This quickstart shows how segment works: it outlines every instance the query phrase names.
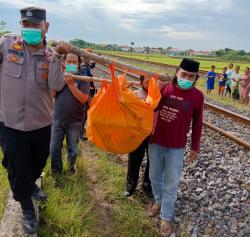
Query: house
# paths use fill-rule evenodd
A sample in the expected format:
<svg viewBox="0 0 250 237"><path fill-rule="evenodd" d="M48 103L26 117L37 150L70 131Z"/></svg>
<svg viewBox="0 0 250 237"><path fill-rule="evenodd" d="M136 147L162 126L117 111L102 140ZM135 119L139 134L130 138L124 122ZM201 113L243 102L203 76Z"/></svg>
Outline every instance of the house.
<svg viewBox="0 0 250 237"><path fill-rule="evenodd" d="M212 51L194 51L190 52L189 56L215 56L215 51L211 50Z"/></svg>
<svg viewBox="0 0 250 237"><path fill-rule="evenodd" d="M183 52L183 50L176 48L171 48L167 50L167 54L171 56L178 56L182 54Z"/></svg>
<svg viewBox="0 0 250 237"><path fill-rule="evenodd" d="M133 52L138 53L144 53L145 49L142 47L134 47L133 50Z"/></svg>
<svg viewBox="0 0 250 237"><path fill-rule="evenodd" d="M150 48L150 53L157 54L161 54L162 50L157 48Z"/></svg>
<svg viewBox="0 0 250 237"><path fill-rule="evenodd" d="M120 47L121 51L126 52L130 52L131 51L131 47L127 45L123 45L125 46L118 46L119 49Z"/></svg>

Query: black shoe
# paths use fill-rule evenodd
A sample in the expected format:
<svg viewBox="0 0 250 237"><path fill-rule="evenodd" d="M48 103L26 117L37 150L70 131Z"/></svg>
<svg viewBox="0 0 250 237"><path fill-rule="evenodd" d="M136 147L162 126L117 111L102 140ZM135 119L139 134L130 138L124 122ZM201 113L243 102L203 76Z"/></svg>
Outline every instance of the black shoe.
<svg viewBox="0 0 250 237"><path fill-rule="evenodd" d="M134 182L132 181L134 180L129 180L128 182L127 180L126 190L123 195L124 197L128 197L132 195L134 192L136 188L136 186Z"/></svg>
<svg viewBox="0 0 250 237"><path fill-rule="evenodd" d="M37 232L38 230L38 224L36 218L34 209L23 209L22 212L22 225L25 232L29 234L33 234Z"/></svg>
<svg viewBox="0 0 250 237"><path fill-rule="evenodd" d="M83 141L87 141L89 139L87 138L88 137L82 136L79 138Z"/></svg>
<svg viewBox="0 0 250 237"><path fill-rule="evenodd" d="M74 165L73 167L69 167L69 169L67 173L70 175L74 175L76 172L75 167L74 169Z"/></svg>
<svg viewBox="0 0 250 237"><path fill-rule="evenodd" d="M150 183L142 183L142 187L143 193L152 198L155 197L153 195L152 188Z"/></svg>
<svg viewBox="0 0 250 237"><path fill-rule="evenodd" d="M31 195L32 199L33 199L37 201L44 202L47 200L47 196L46 193L35 184L33 188L32 197Z"/></svg>
<svg viewBox="0 0 250 237"><path fill-rule="evenodd" d="M29 198L21 201L20 201L22 212L22 224L23 228L26 233L31 234L36 233L38 230L38 225L35 214L35 211L32 200Z"/></svg>

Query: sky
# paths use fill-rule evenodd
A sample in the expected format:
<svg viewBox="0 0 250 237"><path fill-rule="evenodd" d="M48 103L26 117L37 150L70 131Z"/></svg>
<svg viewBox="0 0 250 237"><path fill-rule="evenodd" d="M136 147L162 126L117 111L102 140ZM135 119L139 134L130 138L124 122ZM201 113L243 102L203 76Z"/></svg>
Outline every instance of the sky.
<svg viewBox="0 0 250 237"><path fill-rule="evenodd" d="M79 38L89 42L98 43L115 43L119 45L130 45L130 42L135 42L135 47L145 46L166 48L170 46L174 48L202 50L214 50L223 48L243 49L250 52L250 32L249 28L250 16L250 0L137 0L75 0L71 1L65 0L57 0L53 1L47 0L0 0L0 20L4 20L7 24L7 30L20 33L19 23L20 15L19 9L23 7L34 6L38 6L46 8L47 12L47 19L50 24L49 32L47 36L50 39L67 41L72 39Z"/></svg>

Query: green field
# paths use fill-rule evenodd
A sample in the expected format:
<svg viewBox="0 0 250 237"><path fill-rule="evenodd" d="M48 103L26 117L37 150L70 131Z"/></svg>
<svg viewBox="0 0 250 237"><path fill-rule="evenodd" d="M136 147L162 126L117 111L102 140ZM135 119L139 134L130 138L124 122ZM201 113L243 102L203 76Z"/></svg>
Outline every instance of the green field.
<svg viewBox="0 0 250 237"><path fill-rule="evenodd" d="M205 70L210 70L211 65L215 65L216 67L216 72L221 72L221 71L224 66L228 66L229 63L233 63L235 65L240 65L242 71L246 68L244 67L250 66L250 61L249 63L243 62L237 62L223 61L223 62L218 60L209 58L209 59L197 57L198 58L194 57L192 58L200 62L200 69ZM132 58L150 61L155 62L168 64L176 66L180 64L181 58L179 57L171 57L166 55L152 54L132 53ZM131 53L126 52L108 51L98 51L98 53L111 54L131 58Z"/></svg>

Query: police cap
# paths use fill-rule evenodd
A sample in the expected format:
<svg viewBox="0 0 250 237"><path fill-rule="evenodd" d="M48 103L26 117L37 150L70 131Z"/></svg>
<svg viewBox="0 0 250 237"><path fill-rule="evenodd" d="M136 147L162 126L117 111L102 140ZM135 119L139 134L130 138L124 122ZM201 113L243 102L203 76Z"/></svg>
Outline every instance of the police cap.
<svg viewBox="0 0 250 237"><path fill-rule="evenodd" d="M44 8L36 7L28 7L20 9L21 16L21 20L25 20L30 21L34 23L38 23L44 20L46 21L46 10Z"/></svg>

